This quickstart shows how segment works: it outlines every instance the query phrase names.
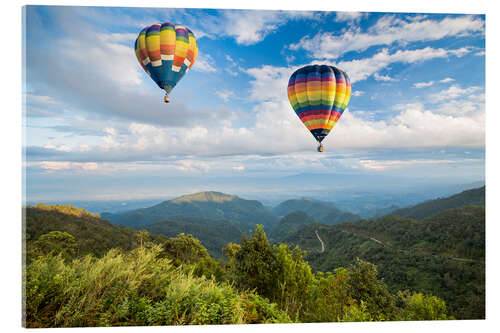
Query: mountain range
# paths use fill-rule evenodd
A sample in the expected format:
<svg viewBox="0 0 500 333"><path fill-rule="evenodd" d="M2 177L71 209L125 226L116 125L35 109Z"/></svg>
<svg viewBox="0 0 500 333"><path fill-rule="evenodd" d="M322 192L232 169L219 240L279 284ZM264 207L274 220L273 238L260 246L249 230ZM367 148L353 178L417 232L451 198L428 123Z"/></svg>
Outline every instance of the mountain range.
<svg viewBox="0 0 500 333"><path fill-rule="evenodd" d="M230 195L219 192L214 192L203 192L187 195L171 200L165 201L151 207L139 209L117 214L109 213L101 213L102 217L116 223L128 226L139 227L145 226L174 216L182 216L199 217L211 220L225 220L257 224L261 224L267 227L271 227L278 222L278 218L269 212L259 201L253 200L246 200L234 195Z"/></svg>
<svg viewBox="0 0 500 333"><path fill-rule="evenodd" d="M184 196L149 207L118 214L82 214L81 210L66 205L56 209L40 207L25 207L25 232L28 244L53 231L68 232L75 240L78 253L83 255L87 253L104 254L107 250L117 247L126 250L142 246L142 236L138 229L147 229L150 240L160 243L181 233L190 234L199 239L213 257L223 259L221 249L231 242L240 243L243 233L251 233L257 223L263 224L273 244L286 243L307 250L306 260L314 271L332 271L337 267L346 267L359 258L375 264L388 286L393 291L408 289L431 293L444 299L453 316L462 319L484 318L485 298L485 186L456 194L446 198L440 198L395 211L377 219L360 219L354 214L349 214L357 219L340 222L326 218L335 212L340 216L350 215L330 203L306 198L286 201L268 211L260 202L218 192L203 192Z"/></svg>

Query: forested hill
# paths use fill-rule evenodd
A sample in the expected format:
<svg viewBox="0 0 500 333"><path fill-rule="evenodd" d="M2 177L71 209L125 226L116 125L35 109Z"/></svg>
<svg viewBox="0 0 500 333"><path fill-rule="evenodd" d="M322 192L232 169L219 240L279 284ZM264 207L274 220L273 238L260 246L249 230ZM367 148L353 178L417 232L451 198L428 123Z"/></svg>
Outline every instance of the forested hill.
<svg viewBox="0 0 500 333"><path fill-rule="evenodd" d="M343 267L359 258L377 265L381 274L391 291L409 289L421 292L431 293L445 300L451 314L460 319L484 318L485 298L485 206L469 206L449 209L420 221L393 215L386 216L377 220L364 220L353 223L345 223L333 226L318 224L312 224L285 238L282 242L308 250L306 259L315 271L330 271L338 267ZM315 235L316 230L325 244L325 251L320 254L321 244Z"/></svg>
<svg viewBox="0 0 500 333"><path fill-rule="evenodd" d="M281 203L273 209L273 213L278 216L284 216L295 211L302 211L306 213L315 220L330 225L348 221L355 221L360 220L360 216L347 212L341 210L332 203L308 198L303 198L299 199L292 199Z"/></svg>
<svg viewBox="0 0 500 333"><path fill-rule="evenodd" d="M210 220L199 217L175 216L154 223L144 227L152 234L157 234L164 235L168 237L174 237L182 233L194 235L207 249L212 257L219 258L223 257L222 249L229 243L238 243L241 239L243 233L250 234L255 227L252 223L235 222L223 220Z"/></svg>
<svg viewBox="0 0 500 333"><path fill-rule="evenodd" d="M259 201L253 200L245 200L234 195L230 195L218 192L201 192L195 194L183 196L172 200L166 201L154 206L119 214L101 213L102 217L119 224L136 227L141 226L145 226L173 216L183 216L200 217L212 220L226 220L258 224L270 227L279 220L269 212Z"/></svg>
<svg viewBox="0 0 500 333"><path fill-rule="evenodd" d="M52 237L61 238L57 241L65 242L68 241L75 242L74 247L80 256L90 253L97 255L102 255L112 248L120 248L124 250L130 250L139 246L140 242L140 236L138 230L113 224L108 221L102 219L97 215L92 214L84 210L67 205L54 205L50 206L39 204L39 205L26 207L25 212L25 232L27 244L29 245L38 240L44 235ZM158 242L163 241L166 237L154 235L149 236Z"/></svg>
<svg viewBox="0 0 500 333"><path fill-rule="evenodd" d="M293 234L299 230L303 227L310 224L317 223L308 215L302 211L295 211L290 213L282 218L279 223L270 230L269 235L274 241L278 241L284 238L289 235Z"/></svg>
<svg viewBox="0 0 500 333"><path fill-rule="evenodd" d="M438 213L446 209L453 208L458 208L471 205L485 205L485 186L478 188L464 191L449 197L426 201L411 207L403 208L394 211L392 214L404 217L414 218L420 220Z"/></svg>

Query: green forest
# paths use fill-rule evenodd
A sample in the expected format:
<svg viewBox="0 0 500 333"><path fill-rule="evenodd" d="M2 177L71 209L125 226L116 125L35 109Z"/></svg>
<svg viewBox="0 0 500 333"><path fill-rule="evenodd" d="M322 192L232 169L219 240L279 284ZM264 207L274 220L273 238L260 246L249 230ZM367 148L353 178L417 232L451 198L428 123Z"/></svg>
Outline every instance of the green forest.
<svg viewBox="0 0 500 333"><path fill-rule="evenodd" d="M24 323L26 327L71 327L283 323L480 319L485 317L484 205L469 205L470 199L449 208L449 201L438 214L433 214L438 204L428 201L429 215L424 214L426 207L417 207L419 219L390 214L375 220L366 219L332 225L321 223L300 210L294 211L269 225L270 218L264 213L266 224L250 223L246 214L242 222L221 219L213 220L196 217L166 216L154 223L130 227L113 223L96 214L68 205L37 205L24 207ZM230 213L237 217L237 209L233 201ZM320 236L325 247L321 253Z"/></svg>

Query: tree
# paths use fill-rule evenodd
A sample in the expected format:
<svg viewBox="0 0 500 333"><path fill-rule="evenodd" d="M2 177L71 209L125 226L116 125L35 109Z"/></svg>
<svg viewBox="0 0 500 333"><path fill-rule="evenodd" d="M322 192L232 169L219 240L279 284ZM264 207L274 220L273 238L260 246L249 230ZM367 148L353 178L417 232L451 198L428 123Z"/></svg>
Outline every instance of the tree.
<svg viewBox="0 0 500 333"><path fill-rule="evenodd" d="M399 291L398 294L399 298L404 302L405 306L402 312L402 320L444 320L449 319L446 314L446 306L444 301L433 295L425 295L421 293L414 293L412 294L408 291Z"/></svg>
<svg viewBox="0 0 500 333"><path fill-rule="evenodd" d="M145 241L149 239L150 237L150 235L148 231L144 230L139 230L137 234L137 238L139 239L140 243L140 247L142 250L143 246L143 241Z"/></svg>
<svg viewBox="0 0 500 333"><path fill-rule="evenodd" d="M385 320L390 320L394 319L396 306L395 303L395 299L390 293L387 288L387 285L382 281L377 279L377 269L375 265L357 258L355 264L348 267L347 283L351 297L361 304L361 300L366 304L366 308L376 321Z"/></svg>
<svg viewBox="0 0 500 333"><path fill-rule="evenodd" d="M37 240L32 243L28 250L28 256L30 259L35 257L39 255L55 255L60 254L67 259L71 258L75 255L77 244L74 237L70 234L66 232L58 231L52 231L42 235Z"/></svg>
<svg viewBox="0 0 500 333"><path fill-rule="evenodd" d="M271 299L275 299L276 292L279 288L279 279L282 274L282 268L279 264L276 256L267 238L262 225L257 225L252 237L248 238L244 235L241 243L241 247L235 254L234 268L236 284L243 289L255 289L257 293Z"/></svg>
<svg viewBox="0 0 500 333"><path fill-rule="evenodd" d="M206 248L201 244L199 240L194 237L190 234L186 235L183 232L176 237L167 239L163 245L163 251L164 255L172 259L175 265L178 266L182 264L192 264L200 261L201 259L210 257L208 252Z"/></svg>

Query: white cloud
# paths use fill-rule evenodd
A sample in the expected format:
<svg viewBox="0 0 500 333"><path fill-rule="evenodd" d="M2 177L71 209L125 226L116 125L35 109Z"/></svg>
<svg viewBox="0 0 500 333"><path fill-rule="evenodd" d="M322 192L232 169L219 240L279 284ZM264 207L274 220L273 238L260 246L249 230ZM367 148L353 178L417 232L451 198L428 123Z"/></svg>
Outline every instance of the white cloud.
<svg viewBox="0 0 500 333"><path fill-rule="evenodd" d="M470 95L476 93L480 90L482 90L482 88L478 86L473 86L466 88L462 88L458 85L455 84L448 88L448 89L440 91L439 93L433 94L430 96L431 100L438 102L441 101L449 101L449 100L458 98L458 97Z"/></svg>
<svg viewBox="0 0 500 333"><path fill-rule="evenodd" d="M363 91L357 90L353 90L351 93L351 95L355 97L364 95L366 93Z"/></svg>
<svg viewBox="0 0 500 333"><path fill-rule="evenodd" d="M234 92L230 90L222 89L223 90L218 90L215 92L217 96L218 96L223 100L226 102L232 97L234 96Z"/></svg>
<svg viewBox="0 0 500 333"><path fill-rule="evenodd" d="M335 21L340 22L347 22L358 21L362 19L363 17L367 16L367 13L357 12L336 12L336 14Z"/></svg>
<svg viewBox="0 0 500 333"><path fill-rule="evenodd" d="M206 72L210 73L212 72L216 72L216 70L213 59L212 58L209 54L205 54L200 52L197 57L191 69L194 70L202 72Z"/></svg>
<svg viewBox="0 0 500 333"><path fill-rule="evenodd" d="M106 34L96 34L96 37L106 42L115 43L121 43L125 44L130 47L130 45L134 45L135 41L138 37L138 33L108 33Z"/></svg>
<svg viewBox="0 0 500 333"><path fill-rule="evenodd" d="M438 160L416 159L410 160L360 160L359 163L362 168L369 170L380 171L384 171L388 169L400 168L408 166L412 166L440 164L445 164L461 162L462 161L450 160Z"/></svg>
<svg viewBox="0 0 500 333"><path fill-rule="evenodd" d="M103 37L103 35L97 35L92 39L78 38L62 39L58 48L62 54L58 55L60 59L69 59L72 66L78 66L90 69L99 73L99 75L104 75L110 80L122 85L138 85L142 82L141 71L142 71L135 55L131 50L129 45L125 46L117 42L112 38ZM119 33L114 35L120 36ZM119 40L121 38L115 37Z"/></svg>
<svg viewBox="0 0 500 333"><path fill-rule="evenodd" d="M94 171L98 169L98 164L94 162L80 162L58 161L42 161L34 164L45 170L49 172L53 172L62 170L79 171Z"/></svg>
<svg viewBox="0 0 500 333"><path fill-rule="evenodd" d="M388 75L382 75L378 73L375 73L374 76L375 80L380 81L388 82L393 81L397 81L396 79L392 78Z"/></svg>
<svg viewBox="0 0 500 333"><path fill-rule="evenodd" d="M453 78L450 78L448 77L439 81L441 83L447 83L455 81Z"/></svg>
<svg viewBox="0 0 500 333"><path fill-rule="evenodd" d="M438 40L445 37L469 35L473 33L484 33L484 22L481 18L474 16L456 16L446 17L439 21L428 19L424 16L416 17L408 20L403 20L392 15L386 15L379 19L376 24L369 28L367 32L363 32L357 27L353 27L346 31L338 32L320 32L313 37L307 36L303 37L298 43L289 45L289 49L296 50L303 49L311 52L314 57L328 59L335 59L350 51L363 51L372 46L387 45L391 45L394 43L406 43L410 42ZM460 49L457 57L465 54L468 50Z"/></svg>
<svg viewBox="0 0 500 333"><path fill-rule="evenodd" d="M71 151L71 148L66 145L62 144L55 144L50 142L45 144L44 145L43 147L47 149L52 149L58 151L67 152Z"/></svg>
<svg viewBox="0 0 500 333"><path fill-rule="evenodd" d="M349 75L352 83L353 82L364 80L378 72L393 63L403 63L408 64L424 62L424 61L437 58L447 58L456 54L453 50L448 50L441 48L437 49L429 47L426 47L421 49L407 50L399 50L391 54L388 49L383 49L369 58L355 59L356 60L338 62L336 66L346 71Z"/></svg>
<svg viewBox="0 0 500 333"><path fill-rule="evenodd" d="M431 81L426 82L422 82L414 83L414 85L412 85L416 88L422 88L432 86L434 83L435 82L431 80Z"/></svg>
<svg viewBox="0 0 500 333"><path fill-rule="evenodd" d="M57 103L55 99L53 97L26 93L25 92L24 96L26 99L26 100L28 103L33 102L41 104L55 104Z"/></svg>
<svg viewBox="0 0 500 333"><path fill-rule="evenodd" d="M257 43L263 40L267 35L276 31L279 26L284 25L287 21L304 18L314 18L314 12L284 11L267 11L237 10L229 10L223 12L223 22L219 22L216 30L221 29L223 34L234 37L238 44L249 45Z"/></svg>

